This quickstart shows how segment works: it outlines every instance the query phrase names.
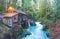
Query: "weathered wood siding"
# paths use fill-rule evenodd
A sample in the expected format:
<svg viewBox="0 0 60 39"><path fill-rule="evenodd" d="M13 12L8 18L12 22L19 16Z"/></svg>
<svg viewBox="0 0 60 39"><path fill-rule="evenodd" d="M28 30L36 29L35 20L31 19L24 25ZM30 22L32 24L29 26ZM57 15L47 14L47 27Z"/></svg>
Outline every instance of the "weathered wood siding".
<svg viewBox="0 0 60 39"><path fill-rule="evenodd" d="M12 26L12 18L3 18L3 23L9 26Z"/></svg>
<svg viewBox="0 0 60 39"><path fill-rule="evenodd" d="M28 17L26 15L22 14L19 13L18 18L19 22L22 22L24 20L28 20Z"/></svg>
<svg viewBox="0 0 60 39"><path fill-rule="evenodd" d="M18 14L12 17L13 24L15 22L18 22Z"/></svg>

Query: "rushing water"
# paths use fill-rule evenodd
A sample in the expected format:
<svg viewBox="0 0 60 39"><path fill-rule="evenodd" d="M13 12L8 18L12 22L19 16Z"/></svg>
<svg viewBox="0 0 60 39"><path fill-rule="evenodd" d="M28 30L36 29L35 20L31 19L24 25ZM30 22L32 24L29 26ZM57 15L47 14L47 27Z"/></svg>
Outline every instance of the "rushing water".
<svg viewBox="0 0 60 39"><path fill-rule="evenodd" d="M36 24L37 25L32 27L31 25L27 30L28 30L28 31L32 33L32 34L22 38L23 39L49 39L46 34L44 30L43 32L43 24L42 26L39 22L35 22Z"/></svg>

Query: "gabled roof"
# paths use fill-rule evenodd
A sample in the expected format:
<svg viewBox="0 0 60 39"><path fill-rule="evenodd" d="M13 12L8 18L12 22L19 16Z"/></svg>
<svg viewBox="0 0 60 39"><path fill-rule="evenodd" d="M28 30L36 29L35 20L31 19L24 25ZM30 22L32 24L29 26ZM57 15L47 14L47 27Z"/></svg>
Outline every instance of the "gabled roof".
<svg viewBox="0 0 60 39"><path fill-rule="evenodd" d="M12 17L16 15L17 14L19 13L4 13L4 17Z"/></svg>
<svg viewBox="0 0 60 39"><path fill-rule="evenodd" d="M20 10L16 9L13 10L16 11L18 13L25 14L26 16L26 13Z"/></svg>
<svg viewBox="0 0 60 39"><path fill-rule="evenodd" d="M7 11L2 14L0 14L0 17L11 17L19 13L26 15L26 13L20 10L16 9L15 8L13 13L11 13Z"/></svg>

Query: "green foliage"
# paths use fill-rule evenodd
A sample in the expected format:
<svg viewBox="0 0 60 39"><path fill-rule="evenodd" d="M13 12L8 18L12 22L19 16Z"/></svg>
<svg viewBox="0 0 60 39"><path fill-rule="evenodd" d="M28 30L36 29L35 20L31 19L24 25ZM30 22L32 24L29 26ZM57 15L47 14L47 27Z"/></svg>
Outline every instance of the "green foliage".
<svg viewBox="0 0 60 39"><path fill-rule="evenodd" d="M4 13L2 12L6 11L7 7L11 5L12 6L16 8L16 4L17 0L0 0L0 13ZM9 1L9 2L8 3L8 1Z"/></svg>
<svg viewBox="0 0 60 39"><path fill-rule="evenodd" d="M31 1L32 0L22 0L22 5L20 7L19 4L17 5L16 6L17 0L14 0L12 4L9 3L11 3L10 1L7 5L9 5L7 6L12 5L18 9L23 11L26 12L26 13L29 18L30 19L36 21L42 22L43 25L46 26L45 29L48 25L49 27L49 24L53 23L51 22L55 22L59 20L60 20L60 0L54 0L54 3L53 1L51 5L50 0L49 2L46 0L39 0L39 9L36 9L38 1L37 0L33 0L34 4L32 6ZM5 8L6 10L6 4L4 0L0 0L0 13L4 12ZM23 34L22 33L23 30L25 34L26 32L25 31L20 28L20 29L17 30L18 34L17 32L18 36L20 37L22 36L20 36L19 35ZM49 28L48 31L49 33ZM40 1L41 1L41 2L40 3ZM28 32L28 34L29 34L29 33Z"/></svg>
<svg viewBox="0 0 60 39"><path fill-rule="evenodd" d="M0 30L0 34L1 33L4 31Z"/></svg>
<svg viewBox="0 0 60 39"><path fill-rule="evenodd" d="M17 39L20 35L20 38L23 34L23 29L22 28L18 28L16 31L17 35Z"/></svg>
<svg viewBox="0 0 60 39"><path fill-rule="evenodd" d="M31 33L29 32L27 32L26 35L31 35Z"/></svg>
<svg viewBox="0 0 60 39"><path fill-rule="evenodd" d="M2 27L5 27L6 25L2 23L0 23L1 28Z"/></svg>

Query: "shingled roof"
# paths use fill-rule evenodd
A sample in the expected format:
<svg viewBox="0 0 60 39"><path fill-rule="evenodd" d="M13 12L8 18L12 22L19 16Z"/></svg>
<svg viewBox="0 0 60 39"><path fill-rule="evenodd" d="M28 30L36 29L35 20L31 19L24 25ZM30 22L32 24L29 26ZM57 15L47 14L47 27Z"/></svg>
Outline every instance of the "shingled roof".
<svg viewBox="0 0 60 39"><path fill-rule="evenodd" d="M26 16L26 13L20 10L16 9L13 10L16 11L18 13L25 14Z"/></svg>
<svg viewBox="0 0 60 39"><path fill-rule="evenodd" d="M4 13L4 17L13 17L15 15L19 13Z"/></svg>

